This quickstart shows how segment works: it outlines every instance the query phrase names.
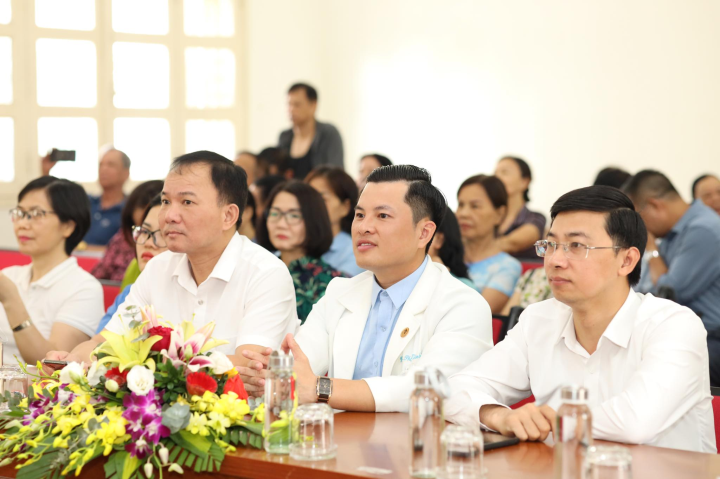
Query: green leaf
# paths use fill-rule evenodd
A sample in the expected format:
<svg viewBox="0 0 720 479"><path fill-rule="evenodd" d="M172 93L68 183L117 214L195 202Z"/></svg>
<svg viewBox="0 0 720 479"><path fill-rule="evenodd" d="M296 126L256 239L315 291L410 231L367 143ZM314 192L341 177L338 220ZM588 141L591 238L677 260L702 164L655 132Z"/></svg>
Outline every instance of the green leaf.
<svg viewBox="0 0 720 479"><path fill-rule="evenodd" d="M169 458L169 462L172 463L172 462L176 462L175 460L179 454L182 450L182 448L178 446L173 446L172 450L170 451Z"/></svg>
<svg viewBox="0 0 720 479"><path fill-rule="evenodd" d="M185 430L182 430L177 433L171 435L170 438L172 440L178 445L199 457L205 458L210 448L211 443L208 438L198 435L194 435Z"/></svg>
<svg viewBox="0 0 720 479"><path fill-rule="evenodd" d="M193 463L197 458L199 463L202 460L197 456L193 454L189 454L186 461L185 462L185 466L187 467L191 467Z"/></svg>
<svg viewBox="0 0 720 479"><path fill-rule="evenodd" d="M184 449L183 449L181 453L176 462L179 464L183 464L185 459L188 455L188 451Z"/></svg>

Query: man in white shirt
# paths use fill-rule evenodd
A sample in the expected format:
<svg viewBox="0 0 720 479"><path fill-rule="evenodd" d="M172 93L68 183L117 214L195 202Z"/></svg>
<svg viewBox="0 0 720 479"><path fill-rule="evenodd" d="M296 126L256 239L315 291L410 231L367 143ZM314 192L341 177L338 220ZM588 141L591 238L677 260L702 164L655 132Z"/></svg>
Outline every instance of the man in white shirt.
<svg viewBox="0 0 720 479"><path fill-rule="evenodd" d="M288 335L281 348L294 354L299 403L327 402L335 409L384 412L407 411L409 398L414 386L414 371L428 366L437 368L448 376L466 366L492 347L491 313L487 303L478 292L454 278L444 266L431 261L427 253L437 228L447 210L443 194L433 186L428 171L409 165L395 165L377 169L371 174L358 202L352 228L353 246L358 266L368 271L352 278L336 278L329 284L324 297L317 303L296 337ZM240 372L250 393L261 394L267 360L264 355L248 354L254 361Z"/></svg>
<svg viewBox="0 0 720 479"><path fill-rule="evenodd" d="M244 365L247 360L235 351L259 351L278 347L286 334L295 330L298 324L293 283L286 266L274 255L237 233L248 192L245 171L217 153L201 151L180 156L173 162L163 188L159 222L169 250L149 262L118 311L124 311L128 305L153 305L166 321L176 323L193 319L196 328L215 320L214 338L230 341L221 349L236 365ZM72 353L50 352L48 359L63 359L88 362L92 351L104 338L97 334L93 339L76 347ZM105 328L117 333L124 332L120 317L116 315Z"/></svg>
<svg viewBox="0 0 720 479"><path fill-rule="evenodd" d="M551 209L552 224L546 240L538 242L538 254L545 257L545 269L555 298L528 307L521 316L520 321L494 349L450 379L454 394L446 404L446 418L453 422L483 427L526 440L545 440L555 423L556 411L561 402L556 391L560 385L577 384L588 389L593 421L593 436L598 439L651 445L704 452L716 452L709 379L708 354L703 323L692 311L673 302L633 292L632 287L639 279L641 258L647 236L645 225L628 197L612 187L594 186L573 191L560 197ZM532 394L538 402L513 410L506 408Z"/></svg>

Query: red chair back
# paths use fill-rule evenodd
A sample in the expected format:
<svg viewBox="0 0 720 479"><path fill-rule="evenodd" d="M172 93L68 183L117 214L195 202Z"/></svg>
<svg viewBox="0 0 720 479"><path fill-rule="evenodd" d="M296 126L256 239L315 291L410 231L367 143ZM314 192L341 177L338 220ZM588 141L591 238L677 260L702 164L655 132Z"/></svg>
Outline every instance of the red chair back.
<svg viewBox="0 0 720 479"><path fill-rule="evenodd" d="M720 388L716 387L711 387L711 392L713 396L712 405L713 410L715 431L716 439L716 444L720 444Z"/></svg>
<svg viewBox="0 0 720 479"><path fill-rule="evenodd" d="M24 265L31 263L31 259L29 256L21 254L19 251L9 250L0 250L0 270L9 267L9 266Z"/></svg>
<svg viewBox="0 0 720 479"><path fill-rule="evenodd" d="M120 284L119 283L115 284L102 284L103 289L104 299L104 306L106 311L113 303L120 292Z"/></svg>
<svg viewBox="0 0 720 479"><path fill-rule="evenodd" d="M522 274L529 270L543 267L544 263L541 261L522 261L521 264L522 270Z"/></svg>
<svg viewBox="0 0 720 479"><path fill-rule="evenodd" d="M93 269L99 262L99 258L82 256L75 256L78 264L81 268L89 273L91 273Z"/></svg>
<svg viewBox="0 0 720 479"><path fill-rule="evenodd" d="M503 325L503 320L498 318L493 317L495 318L492 318L493 340L494 344L497 344L499 342L499 338Z"/></svg>

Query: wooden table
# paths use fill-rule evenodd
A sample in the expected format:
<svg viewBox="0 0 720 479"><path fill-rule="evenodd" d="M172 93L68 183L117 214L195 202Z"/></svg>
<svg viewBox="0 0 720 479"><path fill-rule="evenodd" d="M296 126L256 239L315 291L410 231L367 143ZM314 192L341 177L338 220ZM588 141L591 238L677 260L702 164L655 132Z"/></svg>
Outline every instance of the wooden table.
<svg viewBox="0 0 720 479"><path fill-rule="evenodd" d="M226 457L220 473L198 474L186 471L184 476L173 475L170 477L201 478L199 477L273 479L277 478L310 479L345 479L359 477L390 478L409 478L408 468L409 452L407 441L408 420L406 414L339 413L335 417L335 431L338 453L335 459L319 462L296 461L286 456L273 456L257 449L242 448ZM687 478L700 479L716 479L720 474L720 456L712 454L702 454L648 446L630 446L633 458L633 479ZM488 479L517 479L553 478L553 448L543 443L522 443L515 446L485 452L485 465L488 470ZM84 468L81 477L90 478L104 478L103 464L101 460ZM15 471L10 467L0 468L0 475L14 478ZM363 467L385 470L378 473L365 472Z"/></svg>

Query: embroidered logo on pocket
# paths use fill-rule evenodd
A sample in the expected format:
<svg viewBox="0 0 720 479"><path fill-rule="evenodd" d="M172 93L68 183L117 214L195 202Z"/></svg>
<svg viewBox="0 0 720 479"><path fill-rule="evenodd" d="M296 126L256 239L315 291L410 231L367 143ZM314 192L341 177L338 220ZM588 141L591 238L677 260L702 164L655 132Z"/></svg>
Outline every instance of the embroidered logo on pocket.
<svg viewBox="0 0 720 479"><path fill-rule="evenodd" d="M415 354L409 355L409 354L400 357L400 361L403 362L411 362L413 361L421 358L422 354Z"/></svg>

